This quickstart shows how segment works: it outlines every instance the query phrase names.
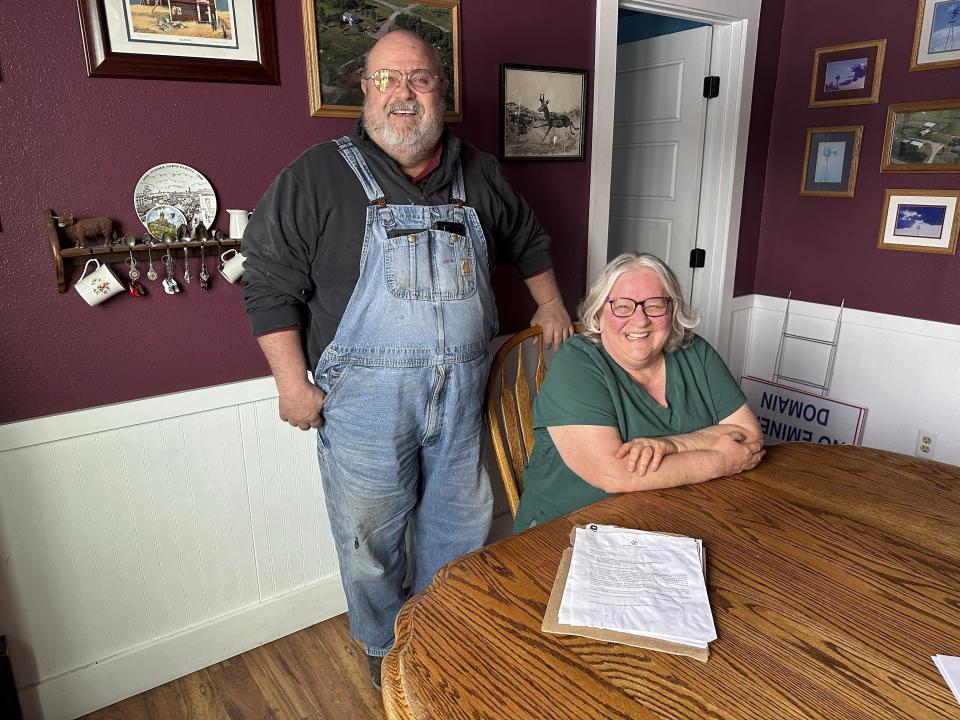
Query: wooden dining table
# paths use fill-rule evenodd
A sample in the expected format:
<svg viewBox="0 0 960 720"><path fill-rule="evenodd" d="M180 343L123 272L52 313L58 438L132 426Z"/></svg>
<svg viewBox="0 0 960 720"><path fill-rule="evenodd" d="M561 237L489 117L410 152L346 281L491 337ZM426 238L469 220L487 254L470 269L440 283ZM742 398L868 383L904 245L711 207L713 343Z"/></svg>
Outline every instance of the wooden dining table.
<svg viewBox="0 0 960 720"><path fill-rule="evenodd" d="M759 467L741 474L683 487L618 495L486 547L446 565L429 587L406 603L396 622L396 645L384 660L382 681L385 712L391 720L505 719L614 719L813 720L960 719L960 707L930 657L937 654L960 656L960 467L862 447L796 443L770 447ZM544 633L540 628L563 550L569 546L572 526L601 523L701 538L705 548L708 593L718 635L706 661L576 636Z"/></svg>

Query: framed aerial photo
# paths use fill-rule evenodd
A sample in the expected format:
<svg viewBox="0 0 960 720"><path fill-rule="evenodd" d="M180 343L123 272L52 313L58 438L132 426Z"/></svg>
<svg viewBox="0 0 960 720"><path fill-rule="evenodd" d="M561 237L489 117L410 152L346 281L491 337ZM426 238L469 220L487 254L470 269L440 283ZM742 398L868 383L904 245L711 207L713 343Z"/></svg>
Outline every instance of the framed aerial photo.
<svg viewBox="0 0 960 720"><path fill-rule="evenodd" d="M886 39L818 48L815 52L809 100L809 107L819 107L876 103L878 99L886 45Z"/></svg>
<svg viewBox="0 0 960 720"><path fill-rule="evenodd" d="M910 71L926 70L960 66L960 0L919 0Z"/></svg>
<svg viewBox="0 0 960 720"><path fill-rule="evenodd" d="M888 108L881 167L881 171L898 172L960 172L960 100L945 100L892 104Z"/></svg>
<svg viewBox="0 0 960 720"><path fill-rule="evenodd" d="M406 29L418 34L437 49L448 83L445 99L445 120L462 121L459 0L424 0L394 4L384 0L301 0L310 115L316 117L359 117L363 103L363 94L360 83L366 55L380 37L393 29Z"/></svg>
<svg viewBox="0 0 960 720"><path fill-rule="evenodd" d="M957 237L960 226L960 191L946 190L900 190L886 189L878 244L878 248L931 253L954 254L956 250Z"/></svg>
<svg viewBox="0 0 960 720"><path fill-rule="evenodd" d="M126 77L189 81L206 81L279 84L279 76L273 0L78 0L88 76L94 77Z"/></svg>
<svg viewBox="0 0 960 720"><path fill-rule="evenodd" d="M500 157L505 160L579 160L584 158L584 140L586 133L586 70L512 64L502 64L500 92Z"/></svg>
<svg viewBox="0 0 960 720"><path fill-rule="evenodd" d="M854 193L862 137L863 125L856 126L818 127L807 129L800 194L816 196L835 196L852 197Z"/></svg>

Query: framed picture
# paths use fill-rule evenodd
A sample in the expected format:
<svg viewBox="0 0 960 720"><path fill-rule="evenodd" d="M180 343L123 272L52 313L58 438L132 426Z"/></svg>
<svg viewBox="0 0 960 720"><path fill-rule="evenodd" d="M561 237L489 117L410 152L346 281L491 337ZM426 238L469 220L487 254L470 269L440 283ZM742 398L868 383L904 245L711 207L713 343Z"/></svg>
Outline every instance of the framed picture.
<svg viewBox="0 0 960 720"><path fill-rule="evenodd" d="M886 39L819 48L815 51L809 101L809 107L819 107L876 103L878 99L886 44Z"/></svg>
<svg viewBox="0 0 960 720"><path fill-rule="evenodd" d="M379 38L391 30L401 28L417 33L437 49L449 84L445 98L447 121L462 121L459 0L423 0L395 5L372 0L353 0L351 9L344 9L345 3L334 0L301 0L310 113L313 117L359 117L364 102L360 82L366 55Z"/></svg>
<svg viewBox="0 0 960 720"><path fill-rule="evenodd" d="M919 0L910 71L926 70L960 66L960 0Z"/></svg>
<svg viewBox="0 0 960 720"><path fill-rule="evenodd" d="M946 100L891 104L888 109L881 167L881 171L904 172L960 172L960 100Z"/></svg>
<svg viewBox="0 0 960 720"><path fill-rule="evenodd" d="M857 126L821 127L807 129L800 194L816 196L837 196L852 197L854 194L863 128L861 124Z"/></svg>
<svg viewBox="0 0 960 720"><path fill-rule="evenodd" d="M500 91L500 155L503 160L578 160L584 158L584 140L586 133L586 70L511 64L502 64Z"/></svg>
<svg viewBox="0 0 960 720"><path fill-rule="evenodd" d="M279 84L279 77L273 0L78 0L88 75L92 77L128 77L172 80L234 82Z"/></svg>
<svg viewBox="0 0 960 720"><path fill-rule="evenodd" d="M885 193L884 205L878 247L884 249L949 254L955 254L960 215L960 191L942 190L898 190L888 189Z"/></svg>

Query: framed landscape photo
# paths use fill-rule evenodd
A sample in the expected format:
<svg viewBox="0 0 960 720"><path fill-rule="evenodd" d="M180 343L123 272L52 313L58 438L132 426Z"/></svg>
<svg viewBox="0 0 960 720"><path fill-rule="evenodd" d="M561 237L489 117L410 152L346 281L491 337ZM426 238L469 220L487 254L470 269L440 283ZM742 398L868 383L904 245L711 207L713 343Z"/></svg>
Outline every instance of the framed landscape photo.
<svg viewBox="0 0 960 720"><path fill-rule="evenodd" d="M505 160L579 160L584 158L584 140L586 133L586 70L511 64L502 64L500 91L500 157Z"/></svg>
<svg viewBox="0 0 960 720"><path fill-rule="evenodd" d="M886 45L885 39L819 48L815 52L809 100L809 107L819 107L876 103L878 99Z"/></svg>
<svg viewBox="0 0 960 720"><path fill-rule="evenodd" d="M960 66L960 0L919 0L910 71L926 70Z"/></svg>
<svg viewBox="0 0 960 720"><path fill-rule="evenodd" d="M820 127L807 129L800 194L816 196L835 196L852 197L854 193L862 137L863 125L854 126Z"/></svg>
<svg viewBox="0 0 960 720"><path fill-rule="evenodd" d="M126 77L189 81L208 81L279 84L279 76L273 0L78 0L87 71L90 77Z"/></svg>
<svg viewBox="0 0 960 720"><path fill-rule="evenodd" d="M366 55L381 36L394 29L406 29L418 34L437 49L449 85L445 97L445 120L462 121L459 0L425 0L396 4L381 0L301 0L310 116L318 117L359 117L364 102L360 82Z"/></svg>
<svg viewBox="0 0 960 720"><path fill-rule="evenodd" d="M960 217L960 190L901 190L887 189L885 195L878 247L884 249L947 254L955 254Z"/></svg>
<svg viewBox="0 0 960 720"><path fill-rule="evenodd" d="M881 171L898 172L960 172L960 100L944 100L894 104L889 105L888 109L881 167Z"/></svg>

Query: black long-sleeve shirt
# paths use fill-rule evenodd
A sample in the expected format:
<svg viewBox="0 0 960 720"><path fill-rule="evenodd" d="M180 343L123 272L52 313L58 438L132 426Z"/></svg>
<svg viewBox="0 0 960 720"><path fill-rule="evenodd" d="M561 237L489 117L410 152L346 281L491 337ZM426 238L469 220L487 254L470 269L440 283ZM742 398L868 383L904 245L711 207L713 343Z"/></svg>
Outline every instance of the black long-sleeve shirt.
<svg viewBox="0 0 960 720"><path fill-rule="evenodd" d="M258 205L243 235L244 275L244 302L255 336L286 328L300 327L308 366L312 369L327 345L331 342L357 282L368 200L360 183L332 141L313 146L279 174ZM440 166L415 186L395 161L380 149L358 123L351 136L391 204L441 205L450 201L454 162L459 155L463 170L467 204L477 211L492 256L490 264L513 264L524 278L534 275L550 267L549 236L524 200L507 183L495 158L444 132Z"/></svg>

